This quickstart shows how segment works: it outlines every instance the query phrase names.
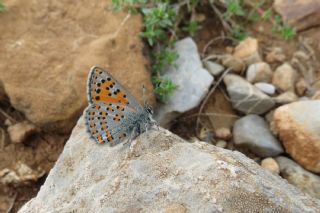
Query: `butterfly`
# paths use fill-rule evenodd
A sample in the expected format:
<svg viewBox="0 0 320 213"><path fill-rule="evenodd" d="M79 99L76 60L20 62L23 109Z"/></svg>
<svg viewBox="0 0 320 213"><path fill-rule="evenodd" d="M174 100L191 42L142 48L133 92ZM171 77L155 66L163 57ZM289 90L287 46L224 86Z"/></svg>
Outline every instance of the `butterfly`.
<svg viewBox="0 0 320 213"><path fill-rule="evenodd" d="M148 105L141 106L136 99L107 72L98 67L95 66L91 68L88 76L87 87L87 97L89 105L85 110L85 122L88 131L97 143L101 144L108 143L111 145L115 145L125 140L129 141L155 124L157 123L152 117L153 112L151 107Z"/></svg>

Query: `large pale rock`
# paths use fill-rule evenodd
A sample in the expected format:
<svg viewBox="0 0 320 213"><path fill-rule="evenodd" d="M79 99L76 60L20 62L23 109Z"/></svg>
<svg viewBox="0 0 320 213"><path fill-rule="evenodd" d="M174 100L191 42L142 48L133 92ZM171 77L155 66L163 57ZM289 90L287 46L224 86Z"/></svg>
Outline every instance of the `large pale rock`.
<svg viewBox="0 0 320 213"><path fill-rule="evenodd" d="M262 92L257 88L241 77L237 75L231 74L227 74L223 80L227 87L227 91L231 99L232 104L234 108L238 110L247 114L262 114L266 112L272 108L276 103L267 95Z"/></svg>
<svg viewBox="0 0 320 213"><path fill-rule="evenodd" d="M300 165L309 170L320 173L320 104L320 100L312 100L310 101L302 101L289 104L285 105L281 107L277 108L274 114L274 122L275 126L285 148L286 152L290 154L292 158L296 160Z"/></svg>
<svg viewBox="0 0 320 213"><path fill-rule="evenodd" d="M276 158L276 160L280 166L280 170L281 174L282 177L288 180L288 182L294 185L299 188L303 191L319 199L320 199L320 177L307 171L304 169L299 165L290 159L285 157L280 156Z"/></svg>
<svg viewBox="0 0 320 213"><path fill-rule="evenodd" d="M248 115L243 117L235 122L233 130L234 141L236 145L248 148L252 152L256 154L261 157L265 157L276 156L283 152L283 150L279 142L272 134L267 124L264 119L257 115Z"/></svg>
<svg viewBox="0 0 320 213"><path fill-rule="evenodd" d="M236 47L233 56L235 57L244 60L244 62L248 65L258 62L262 61L259 51L258 40L254 38L250 37L247 38L239 43Z"/></svg>
<svg viewBox="0 0 320 213"><path fill-rule="evenodd" d="M204 69L198 53L197 47L194 41L190 38L186 38L175 43L174 49L178 54L178 58L173 65L169 67L163 77L170 79L177 87L170 96L167 102L159 107L156 111L156 120L163 126L167 126L171 120L175 118L180 114L189 110L197 106L205 96L207 94L208 90L214 79L206 69Z"/></svg>
<svg viewBox="0 0 320 213"><path fill-rule="evenodd" d="M118 145L112 148L107 145L98 145L91 141L85 132L84 123L82 119L74 130L62 154L41 188L37 196L21 208L20 213L31 212L71 212L75 210L82 212L201 212L289 212L317 212L320 207L320 201L306 195L280 178L263 169L257 164L240 153L219 148L202 142L188 143L165 130L151 130L136 139L136 143L130 150L128 146Z"/></svg>
<svg viewBox="0 0 320 213"><path fill-rule="evenodd" d="M7 12L1 13L0 24L1 37L0 42L0 79L13 107L24 113L27 118L38 126L69 132L86 104L86 79L90 66L99 65L108 70L137 97L142 101L142 83L151 91L150 73L144 68L147 61L142 53L143 45L138 35L142 26L140 16L129 16L125 13L115 13L105 8L110 6L111 2L95 0L91 1L80 0L76 2L59 0L37 1L29 1L18 0L14 1L6 1Z"/></svg>

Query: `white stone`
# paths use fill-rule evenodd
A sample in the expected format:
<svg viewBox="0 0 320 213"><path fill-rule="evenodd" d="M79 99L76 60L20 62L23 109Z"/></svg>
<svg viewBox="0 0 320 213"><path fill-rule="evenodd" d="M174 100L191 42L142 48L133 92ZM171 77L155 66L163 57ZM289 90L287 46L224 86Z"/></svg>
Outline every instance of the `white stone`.
<svg viewBox="0 0 320 213"><path fill-rule="evenodd" d="M170 96L166 104L160 106L156 111L155 119L162 125L165 126L173 119L180 114L185 112L197 106L205 96L207 94L208 90L214 79L207 70L203 68L198 52L197 47L194 41L190 38L186 38L175 43L174 50L180 55L174 65L170 66L164 75L164 77L170 79L177 87Z"/></svg>
<svg viewBox="0 0 320 213"><path fill-rule="evenodd" d="M214 76L218 76L226 69L223 66L217 63L210 61L205 61L203 62L206 69Z"/></svg>
<svg viewBox="0 0 320 213"><path fill-rule="evenodd" d="M248 67L248 68L246 72L246 78L249 82L253 83L258 82L265 82L269 83L272 79L272 75L273 75L272 71L269 65L270 64L268 64L264 62L260 62L252 64Z"/></svg>
<svg viewBox="0 0 320 213"><path fill-rule="evenodd" d="M275 93L275 88L272 84L261 82L257 82L259 83L255 83L254 86L255 86L261 91L269 95L274 95Z"/></svg>
<svg viewBox="0 0 320 213"><path fill-rule="evenodd" d="M241 77L237 75L233 74L227 74L223 80L227 87L227 91L231 99L232 104L234 108L238 110L247 114L262 114L268 111L274 107L275 103L269 96L262 92L256 87Z"/></svg>

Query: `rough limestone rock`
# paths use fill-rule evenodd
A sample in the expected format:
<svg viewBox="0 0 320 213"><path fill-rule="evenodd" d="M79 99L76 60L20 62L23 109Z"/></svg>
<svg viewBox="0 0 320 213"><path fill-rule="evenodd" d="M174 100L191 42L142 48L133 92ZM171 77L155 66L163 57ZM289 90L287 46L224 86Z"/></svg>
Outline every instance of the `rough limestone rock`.
<svg viewBox="0 0 320 213"><path fill-rule="evenodd" d="M194 41L190 38L186 38L175 43L174 49L178 54L178 58L172 66L168 67L167 71L164 75L164 77L170 79L177 87L170 96L166 104L160 106L156 111L156 120L163 126L167 126L170 122L173 119L180 114L189 110L197 106L205 96L207 94L208 90L214 79L206 69L204 69L198 53L197 47Z"/></svg>
<svg viewBox="0 0 320 213"><path fill-rule="evenodd" d="M301 101L285 105L276 109L274 115L274 124L287 153L296 161L305 168L311 171L315 172L320 173L320 100L311 100L309 101Z"/></svg>
<svg viewBox="0 0 320 213"><path fill-rule="evenodd" d="M81 118L78 125L74 130L55 166L51 171L36 197L23 206L19 213L50 212L144 212L205 212L294 212L317 212L320 207L320 201L310 197L297 189L278 176L274 175L240 153L219 148L202 142L188 143L169 132L165 130L151 130L137 138L131 148L127 145L120 144L113 147L106 145L98 145L91 141L85 131L84 123Z"/></svg>
<svg viewBox="0 0 320 213"><path fill-rule="evenodd" d="M281 176L287 180L290 183L294 185L303 191L319 199L320 199L320 177L304 169L299 165L290 159L285 157L280 156L276 158L276 160L280 166L280 168Z"/></svg>
<svg viewBox="0 0 320 213"><path fill-rule="evenodd" d="M227 91L231 99L232 104L234 108L238 110L247 114L262 114L270 110L275 104L274 100L272 100L269 96L262 92L257 88L241 77L237 75L233 74L227 74L223 80L227 87Z"/></svg>
<svg viewBox="0 0 320 213"><path fill-rule="evenodd" d="M283 153L283 149L280 144L278 140L273 136L268 126L266 121L260 116L251 114L241 118L235 122L233 130L234 142L236 145L248 148L250 150L254 153L261 157L267 157L276 156Z"/></svg>
<svg viewBox="0 0 320 213"><path fill-rule="evenodd" d="M34 1L15 0L5 2L8 11L1 13L0 24L1 37L0 42L0 83L8 96L13 107L24 113L28 120L39 126L51 129L69 132L76 122L86 104L86 85L87 75L91 66L98 65L108 70L137 97L142 101L142 84L144 84L152 97L152 85L150 81L150 74L145 67L147 61L142 53L143 45L138 35L141 28L141 19L139 15L128 15L124 12L115 13L105 8L111 6L111 1L103 1L97 0L87 1L81 0L76 2L60 0Z"/></svg>

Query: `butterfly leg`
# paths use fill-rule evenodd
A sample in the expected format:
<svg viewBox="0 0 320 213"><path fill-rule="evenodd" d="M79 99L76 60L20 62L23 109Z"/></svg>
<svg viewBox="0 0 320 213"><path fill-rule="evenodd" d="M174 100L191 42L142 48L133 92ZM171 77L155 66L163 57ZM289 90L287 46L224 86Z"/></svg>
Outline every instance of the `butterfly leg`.
<svg viewBox="0 0 320 213"><path fill-rule="evenodd" d="M128 148L132 151L133 150L135 145L137 144L137 140L134 140L134 138L136 138L137 133L138 129L136 126L132 131L129 138L131 139L129 140L133 143L130 144L130 148Z"/></svg>
<svg viewBox="0 0 320 213"><path fill-rule="evenodd" d="M127 145L132 142L135 137L137 129L135 126L135 129L134 127L132 131L126 140L123 144L123 145ZM131 145L130 146L131 148Z"/></svg>

